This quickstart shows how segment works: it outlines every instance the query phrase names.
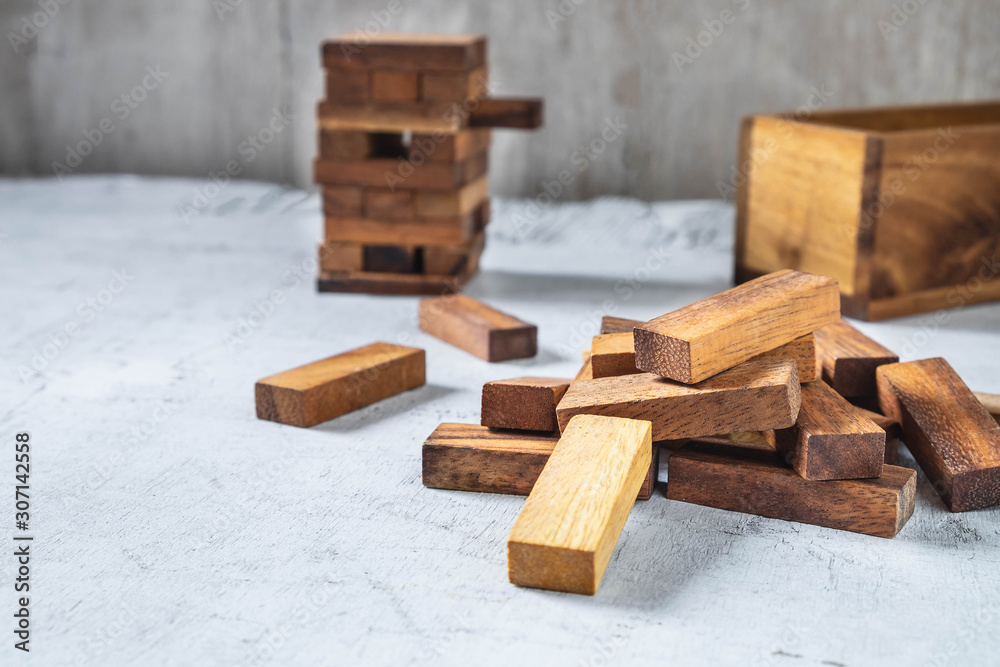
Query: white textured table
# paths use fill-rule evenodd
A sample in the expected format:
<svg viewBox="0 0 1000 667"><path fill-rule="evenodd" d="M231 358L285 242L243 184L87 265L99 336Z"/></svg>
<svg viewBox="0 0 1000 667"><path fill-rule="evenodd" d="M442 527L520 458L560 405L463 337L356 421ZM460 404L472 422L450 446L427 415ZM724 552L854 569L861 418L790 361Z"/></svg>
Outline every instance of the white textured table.
<svg viewBox="0 0 1000 667"><path fill-rule="evenodd" d="M517 497L428 490L420 484L421 442L440 421L478 422L480 387L487 380L530 374L571 377L602 313L647 318L727 287L730 270L732 208L718 201L657 204L612 199L553 207L534 217L522 202L497 201L482 271L467 292L539 325L540 353L535 360L490 365L418 332L415 298L316 294L314 252L321 231L318 197L269 185L236 182L212 199L210 210L186 224L177 211L204 182L95 176L64 181L0 181L1 328L6 373L0 378L4 549L11 553L13 433L28 428L32 437L32 653L12 650L13 556L2 557L3 665L388 665L994 665L1000 648L1000 509L952 515L920 476L915 516L896 539L886 540L667 501L661 494L635 505L598 594L592 598L515 588L506 581L505 539L523 501ZM426 348L428 385L307 431L255 419L252 383L264 376L378 339ZM973 388L1000 393L1000 304L951 311L942 325L927 316L859 327L906 358L946 356ZM72 339L58 336L71 321L78 326Z"/></svg>

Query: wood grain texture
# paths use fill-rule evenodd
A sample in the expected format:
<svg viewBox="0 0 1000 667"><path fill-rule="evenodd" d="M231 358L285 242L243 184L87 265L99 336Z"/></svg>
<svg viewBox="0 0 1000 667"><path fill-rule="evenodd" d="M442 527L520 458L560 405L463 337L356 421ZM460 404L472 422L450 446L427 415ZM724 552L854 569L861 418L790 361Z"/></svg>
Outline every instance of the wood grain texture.
<svg viewBox="0 0 1000 667"><path fill-rule="evenodd" d="M883 413L901 423L904 442L952 513L1000 505L1000 427L948 363L942 357L924 360L880 366L877 372L879 398Z"/></svg>
<svg viewBox="0 0 1000 667"><path fill-rule="evenodd" d="M565 428L571 418L578 414L594 414L648 420L653 424L653 437L656 441L740 431L756 431L774 428L786 428L794 423L799 410L800 388L795 364L789 360L762 360L748 362L696 385L686 385L647 373L573 382L557 407L557 415L561 428Z"/></svg>
<svg viewBox="0 0 1000 667"><path fill-rule="evenodd" d="M866 417L881 427L886 432L886 437L884 463L889 464L895 464L898 459L898 451L902 430L901 425L894 419L864 408L858 407L857 409Z"/></svg>
<svg viewBox="0 0 1000 667"><path fill-rule="evenodd" d="M262 379L255 386L257 418L300 427L309 427L361 408L388 397L425 384L425 353L421 349L377 342Z"/></svg>
<svg viewBox="0 0 1000 667"><path fill-rule="evenodd" d="M421 300L419 307L419 327L425 332L480 358L491 362L534 357L537 352L537 327L493 308L468 296L457 295L445 297Z"/></svg>
<svg viewBox="0 0 1000 667"><path fill-rule="evenodd" d="M594 377L609 377L643 372L636 367L635 361L634 338L631 328L627 332L602 334L594 337L592 344L592 350L594 369ZM815 342L812 334L807 334L781 346L755 356L750 360L771 359L791 359L796 362L800 382L805 383L812 382L818 379L819 375ZM617 321L611 326L620 326ZM622 323L631 321L621 319Z"/></svg>
<svg viewBox="0 0 1000 667"><path fill-rule="evenodd" d="M996 421L1000 422L1000 395L978 392L974 392L974 394Z"/></svg>
<svg viewBox="0 0 1000 667"><path fill-rule="evenodd" d="M650 424L637 420L582 415L575 418L566 428L527 499L508 537L508 579L515 585L590 595L595 594L651 461L652 442Z"/></svg>
<svg viewBox="0 0 1000 667"><path fill-rule="evenodd" d="M428 162L412 166L397 159L377 158L365 160L350 161L316 160L314 164L314 174L316 182L325 185L372 186L383 188L427 189L442 190L456 189L483 176L487 168L487 157L484 152L459 162Z"/></svg>
<svg viewBox="0 0 1000 667"><path fill-rule="evenodd" d="M487 36L480 34L397 33L359 30L343 34L322 44L322 61L325 67L455 71L471 70L486 64Z"/></svg>
<svg viewBox="0 0 1000 667"><path fill-rule="evenodd" d="M470 127L480 127L526 129L534 129L540 127L543 122L543 101L539 98L509 98L505 99L493 98L482 98L477 100L469 115L468 123Z"/></svg>
<svg viewBox="0 0 1000 667"><path fill-rule="evenodd" d="M795 424L787 429L778 429L773 432L775 448L802 477L812 480L860 479L878 477L882 474L886 445L886 431L821 380L801 386L801 405Z"/></svg>
<svg viewBox="0 0 1000 667"><path fill-rule="evenodd" d="M634 329L637 368L685 383L698 382L833 322L839 317L839 295L836 280L795 271L783 270L749 282L649 321Z"/></svg>
<svg viewBox="0 0 1000 667"><path fill-rule="evenodd" d="M639 320L609 316L602 317L600 334L632 333L633 327L640 326L645 322Z"/></svg>
<svg viewBox="0 0 1000 667"><path fill-rule="evenodd" d="M558 430L558 423L556 417L556 406L569 387L570 380L534 377L523 377L485 383L482 391L481 424L490 428L516 429L534 431L551 431Z"/></svg>
<svg viewBox="0 0 1000 667"><path fill-rule="evenodd" d="M424 443L422 453L422 480L424 485L431 488L528 496L559 438L557 434L495 430L479 425L445 423L438 426ZM651 463L637 495L637 500L647 500L652 497L658 472L659 446L653 442Z"/></svg>
<svg viewBox="0 0 1000 667"><path fill-rule="evenodd" d="M815 332L817 351L822 369L823 380L844 397L873 397L877 395L875 371L879 365L898 362L898 356L890 350L863 334L841 318L836 322L820 329Z"/></svg>
<svg viewBox="0 0 1000 667"><path fill-rule="evenodd" d="M872 479L827 481L821 482L806 480L784 465L775 454L738 447L692 441L671 455L668 461L667 498L722 509L888 538L897 535L913 513L916 488L916 471L905 467L885 466L881 477Z"/></svg>

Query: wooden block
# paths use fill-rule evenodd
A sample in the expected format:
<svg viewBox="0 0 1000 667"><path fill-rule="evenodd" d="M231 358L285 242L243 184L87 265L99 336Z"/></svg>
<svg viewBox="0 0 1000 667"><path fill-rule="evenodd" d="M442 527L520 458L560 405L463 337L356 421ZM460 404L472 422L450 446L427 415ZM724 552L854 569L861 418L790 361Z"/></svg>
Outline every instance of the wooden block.
<svg viewBox="0 0 1000 667"><path fill-rule="evenodd" d="M320 184L366 186L396 189L434 189L439 190L456 189L479 178L486 173L486 154L481 154L456 163L428 162L415 166L404 161L380 158L354 161L315 160L314 165L315 181Z"/></svg>
<svg viewBox="0 0 1000 667"><path fill-rule="evenodd" d="M685 383L695 383L836 321L839 317L839 294L836 281L825 277L785 270L763 277L649 321L634 330L637 366L643 370Z"/></svg>
<svg viewBox="0 0 1000 667"><path fill-rule="evenodd" d="M885 454L886 432L821 380L801 386L801 405L796 422L791 428L774 430L774 443L777 450L803 478L814 480L832 480L874 478L881 475Z"/></svg>
<svg viewBox="0 0 1000 667"><path fill-rule="evenodd" d="M376 102L387 102L416 101L420 99L420 75L415 72L384 70L374 70L371 75L371 99Z"/></svg>
<svg viewBox="0 0 1000 667"><path fill-rule="evenodd" d="M602 316L601 334L632 333L634 327L641 326L645 322L638 320L608 316Z"/></svg>
<svg viewBox="0 0 1000 667"><path fill-rule="evenodd" d="M320 269L324 271L361 271L363 266L363 248L360 244L326 241L319 246Z"/></svg>
<svg viewBox="0 0 1000 667"><path fill-rule="evenodd" d="M363 293L389 295L423 295L427 296L451 294L459 291L475 271L465 272L453 276L383 273L358 271L344 272L321 271L317 281L318 292L343 293Z"/></svg>
<svg viewBox="0 0 1000 667"><path fill-rule="evenodd" d="M428 246L424 248L424 269L425 273L442 274L451 274L457 272L470 260L477 261L483 251L485 243L485 234L481 232L470 243L460 246Z"/></svg>
<svg viewBox="0 0 1000 667"><path fill-rule="evenodd" d="M367 218L382 219L410 219L416 217L413 191L405 190L392 190L385 188L364 188L363 197L363 216Z"/></svg>
<svg viewBox="0 0 1000 667"><path fill-rule="evenodd" d="M447 297L423 299L419 305L419 325L421 330L473 355L491 362L534 357L537 352L537 327L490 307L468 296L456 295Z"/></svg>
<svg viewBox="0 0 1000 667"><path fill-rule="evenodd" d="M573 382L557 407L557 416L562 429L576 414L594 414L648 420L653 424L653 437L655 441L742 431L759 431L775 428L786 428L794 424L799 410L800 388L795 363L788 359L750 361L696 385L687 385L646 373Z"/></svg>
<svg viewBox="0 0 1000 667"><path fill-rule="evenodd" d="M556 417L556 406L569 386L571 380L533 377L524 377L506 380L494 381L484 384L482 394L481 422L483 426L494 428L536 431L553 431L559 429Z"/></svg>
<svg viewBox="0 0 1000 667"><path fill-rule="evenodd" d="M423 385L425 381L425 350L380 342L362 347L262 379L255 384L257 418L300 427L310 427L410 389Z"/></svg>
<svg viewBox="0 0 1000 667"><path fill-rule="evenodd" d="M884 414L895 419L901 424L904 442L952 513L1000 505L1000 427L948 363L942 357L919 361L884 365L876 369L880 403Z"/></svg>
<svg viewBox="0 0 1000 667"><path fill-rule="evenodd" d="M475 241L481 229L484 206L470 214L456 218L423 218L378 220L371 218L325 217L324 235L327 240L348 241L375 245L382 244L393 244L459 247L471 246Z"/></svg>
<svg viewBox="0 0 1000 667"><path fill-rule="evenodd" d="M332 68L327 70L327 81L326 98L332 101L349 103L360 102L367 102L371 97L371 88L369 71L365 69L351 68Z"/></svg>
<svg viewBox="0 0 1000 667"><path fill-rule="evenodd" d="M886 441L884 463L889 464L895 464L898 459L898 451L899 443L902 433L901 426L898 421L875 412L864 408L858 407L857 409L866 417L881 427L886 432Z"/></svg>
<svg viewBox="0 0 1000 667"><path fill-rule="evenodd" d="M325 67L342 67L408 70L459 71L472 70L486 64L486 36L481 34L435 34L375 32L358 30L347 33L322 43L322 60Z"/></svg>
<svg viewBox="0 0 1000 667"><path fill-rule="evenodd" d="M418 190L413 192L416 215L422 217L455 217L464 215L476 209L489 195L488 177L485 175L456 190Z"/></svg>
<svg viewBox="0 0 1000 667"><path fill-rule="evenodd" d="M817 350L822 368L823 380L844 397L873 397L877 395L875 369L881 365L898 362L898 356L883 346L863 334L844 320L840 320L815 331Z"/></svg>
<svg viewBox="0 0 1000 667"><path fill-rule="evenodd" d="M423 272L422 259L422 249L404 246L363 246L363 271L407 274Z"/></svg>
<svg viewBox="0 0 1000 667"><path fill-rule="evenodd" d="M591 352L589 350L584 351L583 364L581 368L573 379L573 382L577 382L591 380L593 379L592 360Z"/></svg>
<svg viewBox="0 0 1000 667"><path fill-rule="evenodd" d="M487 128L462 129L454 133L446 134L439 133L433 134L414 133L409 147L410 159L415 161L426 160L450 162L460 161L472 156L485 152L491 144L491 130Z"/></svg>
<svg viewBox="0 0 1000 667"><path fill-rule="evenodd" d="M428 101L459 103L472 98L482 98L489 94L489 82L487 69L483 66L467 72L457 71L425 71L421 73L421 85L422 99Z"/></svg>
<svg viewBox="0 0 1000 667"><path fill-rule="evenodd" d="M976 397L993 417L996 421L1000 422L1000 395L991 394L979 392L975 392Z"/></svg>
<svg viewBox="0 0 1000 667"><path fill-rule="evenodd" d="M322 188L323 206L324 215L331 217L358 217L362 216L363 192L362 188L354 186L326 186Z"/></svg>
<svg viewBox="0 0 1000 667"><path fill-rule="evenodd" d="M642 421L582 415L568 425L529 495L508 539L508 560L509 580L516 585L590 595L595 594L651 461L652 446L650 425Z"/></svg>
<svg viewBox="0 0 1000 667"><path fill-rule="evenodd" d="M534 129L540 127L543 121L543 101L539 98L498 99L490 98L480 98L471 110L468 123L470 127L500 127L520 129Z"/></svg>
<svg viewBox="0 0 1000 667"><path fill-rule="evenodd" d="M424 443L422 457L422 479L424 486L431 488L528 496L559 438L558 435L496 430L478 425L444 423L438 426ZM654 442L652 462L637 496L637 500L647 500L652 496L658 471L659 447Z"/></svg>
<svg viewBox="0 0 1000 667"><path fill-rule="evenodd" d="M319 159L350 161L366 159L372 156L373 144L372 133L361 131L319 130Z"/></svg>
<svg viewBox="0 0 1000 667"><path fill-rule="evenodd" d="M641 372L635 365L634 339L631 330L626 333L603 334L593 338L592 348L594 371L594 377L610 377L618 375L632 374ZM791 359L796 362L800 382L805 383L816 381L819 376L819 367L817 363L815 342L812 334L808 334L781 346L753 357L752 360L767 359Z"/></svg>
<svg viewBox="0 0 1000 667"><path fill-rule="evenodd" d="M786 466L773 454L741 447L692 442L670 455L666 498L727 510L888 538L895 537L913 513L916 488L916 473L913 469L886 465L880 478L818 482L805 479Z"/></svg>
<svg viewBox="0 0 1000 667"><path fill-rule="evenodd" d="M420 101L414 102L343 103L325 99L317 105L317 124L323 130L347 130L400 133L409 132L426 134L443 133L447 134L459 132L467 127L468 116L456 111L453 104Z"/></svg>

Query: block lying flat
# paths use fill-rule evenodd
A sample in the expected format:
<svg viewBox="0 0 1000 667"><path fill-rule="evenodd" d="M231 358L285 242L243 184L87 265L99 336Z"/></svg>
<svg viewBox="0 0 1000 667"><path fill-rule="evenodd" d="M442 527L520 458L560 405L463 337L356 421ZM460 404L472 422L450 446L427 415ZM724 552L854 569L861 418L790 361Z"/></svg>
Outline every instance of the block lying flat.
<svg viewBox="0 0 1000 667"><path fill-rule="evenodd" d="M476 69L486 63L486 37L480 34L433 34L374 32L357 30L322 43L322 59L325 68L376 68L390 70L412 70L461 71Z"/></svg>
<svg viewBox="0 0 1000 667"><path fill-rule="evenodd" d="M975 392L976 397L993 417L996 421L1000 422L1000 395L990 394L979 392Z"/></svg>
<svg viewBox="0 0 1000 667"><path fill-rule="evenodd" d="M537 352L537 327L488 306L470 297L463 295L455 295L420 300L419 309L419 323L421 330L486 361L500 361L534 357Z"/></svg>
<svg viewBox="0 0 1000 667"><path fill-rule="evenodd" d="M877 371L879 398L883 413L897 420L902 427L904 441L935 489L951 511L958 512L1000 505L1000 426L944 359L934 358L926 360L880 366Z"/></svg>
<svg viewBox="0 0 1000 667"><path fill-rule="evenodd" d="M774 444L777 450L801 477L812 480L861 479L881 476L885 454L886 431L821 380L801 386L801 404L796 423L790 428L773 431Z"/></svg>
<svg viewBox="0 0 1000 667"><path fill-rule="evenodd" d="M916 472L908 468L886 465L882 477L862 480L816 481L806 480L782 463L778 457L763 451L706 443L690 442L669 458L666 498L706 506L888 538L895 536L913 514L916 485Z"/></svg>
<svg viewBox="0 0 1000 667"><path fill-rule="evenodd" d="M629 328L629 332L605 334L593 337L592 346L592 360L594 377L609 377L643 372L636 367L633 331ZM816 350L813 335L808 334L781 346L755 356L752 360L789 358L796 362L799 376L799 381L803 383L812 382L819 378L819 367L817 363Z"/></svg>
<svg viewBox="0 0 1000 667"><path fill-rule="evenodd" d="M634 330L637 368L688 384L698 382L836 321L840 317L838 281L829 278L784 269L762 277L649 321Z"/></svg>
<svg viewBox="0 0 1000 667"><path fill-rule="evenodd" d="M529 377L489 382L484 384L482 394L481 422L484 427L552 432L558 429L555 408L569 386L570 380L563 379Z"/></svg>
<svg viewBox="0 0 1000 667"><path fill-rule="evenodd" d="M651 461L652 441L649 423L637 420L581 415L572 420L565 430L527 499L508 538L508 568L510 582L516 585L590 595L595 594Z"/></svg>
<svg viewBox="0 0 1000 667"><path fill-rule="evenodd" d="M493 430L479 425L445 423L438 426L424 443L422 455L422 480L425 487L442 489L519 495L528 496L559 439L558 435ZM651 497L657 480L659 445L653 443L651 462L636 498L645 501Z"/></svg>
<svg viewBox="0 0 1000 667"><path fill-rule="evenodd" d="M262 379L255 386L257 417L293 426L308 427L329 420L425 383L425 350L380 342L362 347Z"/></svg>
<svg viewBox="0 0 1000 667"><path fill-rule="evenodd" d="M898 356L886 348L859 331L841 318L833 323L815 331L817 349L822 369L823 379L838 393L846 397L875 397L877 393L875 370L878 366L898 362Z"/></svg>
<svg viewBox="0 0 1000 667"><path fill-rule="evenodd" d="M686 385L647 373L573 382L557 407L557 416L561 428L565 428L573 416L580 414L592 414L648 420L652 423L653 439L657 441L740 431L759 431L774 428L786 428L793 425L799 410L800 388L795 363L787 359L750 361L697 385Z"/></svg>

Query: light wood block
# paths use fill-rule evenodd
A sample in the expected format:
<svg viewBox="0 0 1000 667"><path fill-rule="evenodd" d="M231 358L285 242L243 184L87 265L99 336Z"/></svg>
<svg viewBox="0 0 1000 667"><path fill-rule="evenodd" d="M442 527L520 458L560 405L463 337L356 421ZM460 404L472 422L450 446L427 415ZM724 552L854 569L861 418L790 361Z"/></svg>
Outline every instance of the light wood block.
<svg viewBox="0 0 1000 667"><path fill-rule="evenodd" d="M643 421L580 415L568 425L529 495L508 539L508 568L510 582L516 585L590 595L596 593L613 551L651 462L651 426Z"/></svg>
<svg viewBox="0 0 1000 667"><path fill-rule="evenodd" d="M363 266L363 248L360 244L325 241L319 246L319 263L322 271L361 271Z"/></svg>
<svg viewBox="0 0 1000 667"><path fill-rule="evenodd" d="M397 219L410 219L417 217L415 212L413 191L399 189L395 190L384 188L364 188L363 197L363 216L368 218L388 220Z"/></svg>
<svg viewBox="0 0 1000 667"><path fill-rule="evenodd" d="M556 406L568 388L571 380L534 377L523 377L506 380L493 381L484 384L482 394L481 424L490 428L513 429L536 431L553 431L559 429L556 417Z"/></svg>
<svg viewBox="0 0 1000 667"><path fill-rule="evenodd" d="M763 277L651 320L634 330L637 368L682 382L696 383L839 319L839 294L836 281L825 277L785 270Z"/></svg>
<svg viewBox="0 0 1000 667"><path fill-rule="evenodd" d="M300 427L309 427L334 418L421 385L425 384L425 352L421 349L378 342L262 379L255 384L257 418Z"/></svg>
<svg viewBox="0 0 1000 667"><path fill-rule="evenodd" d="M952 513L1000 505L1000 427L945 359L935 358L920 361L883 365L877 371L879 398L883 413L901 423L904 442Z"/></svg>
<svg viewBox="0 0 1000 667"><path fill-rule="evenodd" d="M909 468L886 465L880 478L818 482L805 479L786 466L774 454L739 447L691 441L668 459L667 498L716 508L887 538L897 535L913 513L916 488L916 472Z"/></svg>
<svg viewBox="0 0 1000 667"><path fill-rule="evenodd" d="M367 70L352 68L332 68L327 70L327 84L326 97L331 100L344 103L367 102L371 97L371 89L370 76Z"/></svg>
<svg viewBox="0 0 1000 667"><path fill-rule="evenodd" d="M376 70L371 73L371 99L376 102L389 102L416 101L420 99L420 76L417 72L388 70Z"/></svg>
<svg viewBox="0 0 1000 667"><path fill-rule="evenodd" d="M416 215L423 217L455 217L467 214L477 208L489 195L488 177L484 176L456 190L418 190L413 193Z"/></svg>
<svg viewBox="0 0 1000 667"><path fill-rule="evenodd" d="M359 30L346 33L322 43L322 60L325 67L364 68L417 71L421 70L444 71L464 71L478 68L486 63L486 36L481 34L448 34L376 32Z"/></svg>
<svg viewBox="0 0 1000 667"><path fill-rule="evenodd" d="M428 101L457 103L472 98L482 98L487 96L489 92L489 81L486 67L480 67L467 72L445 71L425 71L421 73L421 81L422 99Z"/></svg>
<svg viewBox="0 0 1000 667"><path fill-rule="evenodd" d="M572 382L576 382L593 380L592 359L591 350L586 350L583 354L583 363L579 371L574 377Z"/></svg>
<svg viewBox="0 0 1000 667"><path fill-rule="evenodd" d="M352 161L315 160L314 165L315 182L325 185L369 186L394 189L430 189L441 190L456 189L481 177L486 173L487 157L485 153L452 163L428 161L420 165L405 164L399 160L380 158Z"/></svg>
<svg viewBox="0 0 1000 667"><path fill-rule="evenodd" d="M993 417L996 421L1000 422L1000 395L978 392L974 392L976 397Z"/></svg>
<svg viewBox="0 0 1000 667"><path fill-rule="evenodd" d="M760 431L775 428L786 428L794 424L799 411L800 389L795 363L788 359L751 361L695 385L687 385L646 373L573 382L557 407L557 416L562 429L576 414L592 414L648 420L652 423L654 441L745 431Z"/></svg>
<svg viewBox="0 0 1000 667"><path fill-rule="evenodd" d="M558 435L496 430L478 425L444 423L438 426L424 443L422 457L422 480L425 487L453 490L507 494L528 496L559 439ZM646 500L652 497L658 474L659 446L653 442L652 462L637 495L637 500Z"/></svg>
<svg viewBox="0 0 1000 667"><path fill-rule="evenodd" d="M593 338L592 349L594 372L594 377L609 377L643 372L635 366L635 354L633 333L630 328L627 333L602 334ZM796 362L800 382L805 383L816 381L819 376L819 366L817 362L815 341L812 334L807 334L788 343L753 357L752 360L789 358Z"/></svg>
<svg viewBox="0 0 1000 667"><path fill-rule="evenodd" d="M796 423L790 428L773 431L774 444L776 448L802 477L812 480L832 480L874 478L881 475L885 456L886 442L886 431L821 380L801 386L801 404Z"/></svg>
<svg viewBox="0 0 1000 667"><path fill-rule="evenodd" d="M537 352L537 327L493 308L465 295L456 295L447 297L423 299L419 305L419 325L421 330L473 355L491 362L534 357Z"/></svg>
<svg viewBox="0 0 1000 667"><path fill-rule="evenodd" d="M875 373L877 366L899 362L897 355L859 331L844 320L841 319L814 332L818 353L822 368L823 379L836 391L843 396L851 398L862 397L873 397L877 395L876 377Z"/></svg>

